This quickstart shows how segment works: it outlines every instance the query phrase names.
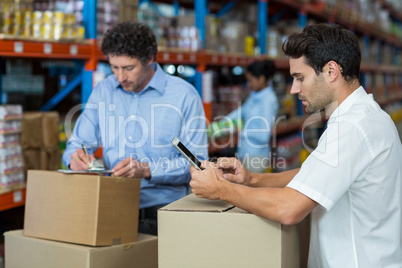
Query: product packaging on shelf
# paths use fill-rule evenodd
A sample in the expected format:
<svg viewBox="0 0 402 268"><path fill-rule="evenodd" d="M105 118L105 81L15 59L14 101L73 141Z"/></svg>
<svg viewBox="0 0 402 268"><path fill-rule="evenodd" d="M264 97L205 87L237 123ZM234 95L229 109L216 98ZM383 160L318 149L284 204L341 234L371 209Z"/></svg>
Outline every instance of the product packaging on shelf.
<svg viewBox="0 0 402 268"><path fill-rule="evenodd" d="M0 108L0 194L24 187L25 178L23 171L24 166L20 141L22 111L22 107L19 105L1 105Z"/></svg>
<svg viewBox="0 0 402 268"><path fill-rule="evenodd" d="M83 1L76 0L74 1L35 1L34 3L31 1L3 1L0 4L0 21L3 22L0 29L0 33L11 35L19 38L23 37L28 39L49 40L57 41L64 40L70 40L79 41L84 39L84 28L82 25Z"/></svg>
<svg viewBox="0 0 402 268"><path fill-rule="evenodd" d="M137 239L140 186L140 179L83 174L66 174L54 171L28 170L24 225L24 235L33 237L94 246L116 245L135 242Z"/></svg>

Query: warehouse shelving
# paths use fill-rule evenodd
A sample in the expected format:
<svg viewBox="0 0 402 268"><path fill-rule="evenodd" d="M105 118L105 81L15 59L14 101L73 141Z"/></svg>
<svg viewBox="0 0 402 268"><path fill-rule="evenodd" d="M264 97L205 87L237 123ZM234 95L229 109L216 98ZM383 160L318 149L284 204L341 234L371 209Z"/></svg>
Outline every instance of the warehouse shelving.
<svg viewBox="0 0 402 268"><path fill-rule="evenodd" d="M50 110L81 82L82 103L86 102L92 90L92 72L96 70L97 62L106 60L95 40L96 36L96 0L89 0L84 3L84 23L88 39L84 42L70 43L64 43L44 41L22 40L14 40L7 37L0 38L0 57L11 58L62 59L81 60L86 64L84 70L46 104L41 110ZM373 25L351 16L348 9L336 6L332 7L327 6L321 2L307 2L292 0L257 0L258 14L258 28L259 36L264 36L268 25L268 8L277 5L289 8L299 13L299 25L302 27L306 25L308 15L324 21L345 25L359 34L365 36L368 41L379 40L397 49L402 49L402 41L395 36L384 32ZM160 48L157 57L157 62L164 64L186 64L196 66L197 73L195 85L199 93L202 94L202 74L211 66L248 66L251 62L267 57L265 56L252 56L241 54L220 53L203 49L199 51L186 51L175 49ZM199 30L202 42L205 42L205 16L208 12L208 5L220 8L219 13L223 13L238 1L195 0L194 2L175 0L174 4L177 15L179 5L192 6L195 10L195 25ZM361 69L362 73L380 73L398 76L402 76L402 66L395 65L362 64ZM295 131L301 128L304 116L300 104L298 116L295 121L282 122L276 131L277 135ZM402 100L401 91L399 87L396 94L381 97L377 101L383 105ZM383 0L376 0L389 10L391 16L397 20L402 21L402 15L394 10ZM289 65L287 59L274 59L277 68L281 71L288 71ZM211 122L211 103L205 102L204 107L206 111L208 121ZM262 54L265 54L265 38L260 38L258 45ZM154 1L171 3L171 1L156 0Z"/></svg>
<svg viewBox="0 0 402 268"><path fill-rule="evenodd" d="M87 18L85 24L88 35L90 41L86 43L61 43L44 41L40 42L21 40L10 40L0 39L0 56L5 57L13 57L59 59L79 59L87 61L87 71L95 71L97 60L104 60L105 58L100 51L98 46L90 42L96 38L96 0L86 1L84 8L84 14ZM319 17L324 20L336 22L348 26L375 39L382 40L398 47L402 47L402 40L399 40L395 37L379 31L375 27L356 19L352 16L340 15L348 10L338 7L328 8L321 2L305 3L294 0L273 0L270 4L274 5L279 3L286 6L296 9L306 16L311 15L315 17ZM238 65L247 65L261 57L241 55L225 54L207 51L195 52L161 49L158 55L157 61L162 63L183 64L201 65L205 64L206 66L221 65L231 66ZM205 37L205 23L203 14L207 14L207 2L204 0L196 0L194 3L196 18L195 25L199 28L202 41ZM258 0L258 22L260 34L265 34L267 19L268 2L263 0ZM380 66L373 65L369 66L362 66L362 71L393 73L402 73L402 68L395 66ZM280 69L284 69L288 68L287 60L276 60L275 62ZM82 89L88 97L92 89L91 83L87 83ZM390 9L390 14L400 20L402 19L400 14ZM265 51L265 47L264 38L261 38L260 49L263 54ZM184 1L174 1L176 8ZM384 1L380 1L384 7L388 5ZM219 1L219 3L229 3L232 1ZM199 69L204 69L205 66Z"/></svg>
<svg viewBox="0 0 402 268"><path fill-rule="evenodd" d="M56 59L74 59L89 60L90 56L91 46L90 44L80 43L68 43L48 42L50 41L43 42L23 40L14 40L0 39L0 56L3 57L33 58Z"/></svg>
<svg viewBox="0 0 402 268"><path fill-rule="evenodd" d="M87 71L95 71L97 60L105 60L97 45L90 43L76 44L45 42L39 42L19 40L3 40L0 40L1 47L0 56L7 57L14 57L58 59L79 59L87 61L86 67ZM166 49L161 48L156 61L161 63L182 64L189 64L197 66L197 70L201 73L207 69L207 66L224 66L247 65L254 61L263 57L241 55L225 54L208 51L195 52ZM376 28L351 18L347 19L339 14L345 10L336 7L332 8L327 8L321 3L304 3L293 0L275 1L269 2L275 4L279 3L290 7L299 10L302 15L306 16L311 15L316 17L350 26L354 25L356 30L377 39L383 40L390 44L402 47L402 41L384 33L376 31ZM90 40L94 40L96 36L94 29L96 28L96 8L96 0L86 1L84 8L84 13L87 14L86 26ZM193 4L196 11L196 19L195 24L199 28L202 41L205 35L205 23L201 14L207 14L207 4L205 0L198 0ZM268 1L257 1L259 10L258 15L259 34L265 33L267 18ZM365 72L402 73L402 68L395 66L383 66L372 65L368 66L362 66L362 71ZM92 73L88 74L86 83L82 85L83 98L82 102L86 101L92 89L91 77ZM287 60L274 60L278 68L284 70L288 68ZM265 53L265 42L263 37L259 44L262 53ZM57 103L53 103L45 108L49 109ZM175 1L176 7L183 1ZM197 81L196 86L202 86L200 81ZM393 12L398 19L401 16L397 13ZM196 89L201 93L201 88ZM218 1L224 3L229 1Z"/></svg>
<svg viewBox="0 0 402 268"><path fill-rule="evenodd" d="M13 208L21 206L25 204L26 193L26 189L17 189L19 190L15 190L6 193L0 194L0 211L2 211Z"/></svg>

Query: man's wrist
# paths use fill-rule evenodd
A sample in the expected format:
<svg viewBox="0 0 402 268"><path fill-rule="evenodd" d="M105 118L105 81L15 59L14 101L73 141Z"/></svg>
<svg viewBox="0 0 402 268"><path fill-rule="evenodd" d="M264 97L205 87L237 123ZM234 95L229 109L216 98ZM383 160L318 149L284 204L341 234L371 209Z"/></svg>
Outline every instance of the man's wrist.
<svg viewBox="0 0 402 268"><path fill-rule="evenodd" d="M248 181L249 182L247 186L253 186L259 183L260 179L259 175L260 174L256 173L249 172L248 175L249 176Z"/></svg>
<svg viewBox="0 0 402 268"><path fill-rule="evenodd" d="M232 183L224 179L220 181L218 188L218 193L219 199L224 200L222 201L227 201L228 199L229 187L230 187Z"/></svg>
<svg viewBox="0 0 402 268"><path fill-rule="evenodd" d="M143 163L144 165L144 177L146 180L150 180L152 176L151 177L151 172L149 166L149 164L147 163Z"/></svg>

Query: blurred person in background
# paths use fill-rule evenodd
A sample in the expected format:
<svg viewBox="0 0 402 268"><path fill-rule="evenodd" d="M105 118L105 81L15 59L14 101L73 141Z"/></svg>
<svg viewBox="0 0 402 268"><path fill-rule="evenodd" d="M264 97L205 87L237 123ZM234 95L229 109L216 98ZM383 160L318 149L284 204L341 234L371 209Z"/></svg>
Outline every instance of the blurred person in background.
<svg viewBox="0 0 402 268"><path fill-rule="evenodd" d="M264 172L270 165L271 148L270 143L271 135L278 109L278 100L273 87L273 78L275 71L275 66L273 61L269 60L255 61L247 67L246 72L247 85L251 91L251 93L241 106L226 116L223 120L241 120L243 123L243 128L239 134L237 146L235 155L249 171L260 173Z"/></svg>

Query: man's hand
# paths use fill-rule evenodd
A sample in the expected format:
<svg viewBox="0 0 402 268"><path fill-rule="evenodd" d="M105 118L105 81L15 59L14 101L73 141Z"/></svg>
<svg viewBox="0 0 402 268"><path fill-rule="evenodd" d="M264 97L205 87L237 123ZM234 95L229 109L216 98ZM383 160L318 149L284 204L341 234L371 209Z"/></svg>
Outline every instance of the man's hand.
<svg viewBox="0 0 402 268"><path fill-rule="evenodd" d="M139 162L139 161L131 157L129 157L116 164L116 166L112 169L113 171L113 176L118 177L139 178L150 178L151 174L150 169L148 163L143 162Z"/></svg>
<svg viewBox="0 0 402 268"><path fill-rule="evenodd" d="M223 157L218 159L216 164L218 168L224 170L222 171L227 172L222 176L229 181L245 185L250 185L252 176L250 172L242 165L238 159L231 157L233 158L225 158Z"/></svg>
<svg viewBox="0 0 402 268"><path fill-rule="evenodd" d="M92 155L88 155L88 158L85 153L82 149L77 149L71 156L71 158L69 168L72 170L78 171L81 170L88 170L90 163L96 158Z"/></svg>
<svg viewBox="0 0 402 268"><path fill-rule="evenodd" d="M198 197L214 200L216 199L220 199L220 192L222 183L228 183L223 177L222 171L213 163L207 161L203 161L201 166L206 169L200 171L193 167L190 167L190 171L192 179L191 178L190 185L192 188L192 192Z"/></svg>

